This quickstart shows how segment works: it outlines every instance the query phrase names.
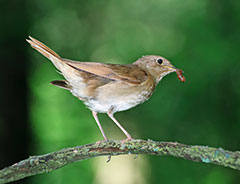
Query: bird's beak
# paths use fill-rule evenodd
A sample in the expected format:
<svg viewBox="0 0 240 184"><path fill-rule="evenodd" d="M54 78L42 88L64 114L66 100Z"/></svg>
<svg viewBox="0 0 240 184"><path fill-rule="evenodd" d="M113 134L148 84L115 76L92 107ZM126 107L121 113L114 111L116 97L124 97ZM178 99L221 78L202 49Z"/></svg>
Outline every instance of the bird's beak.
<svg viewBox="0 0 240 184"><path fill-rule="evenodd" d="M176 72L178 78L181 82L185 82L186 80L187 79L183 76L182 72L183 74L183 70L179 69L178 69L175 67L171 65L165 65L165 66L169 71L170 72Z"/></svg>
<svg viewBox="0 0 240 184"><path fill-rule="evenodd" d="M166 65L164 66L170 70L170 71L175 72L178 70L180 70L176 68L176 67L168 65Z"/></svg>

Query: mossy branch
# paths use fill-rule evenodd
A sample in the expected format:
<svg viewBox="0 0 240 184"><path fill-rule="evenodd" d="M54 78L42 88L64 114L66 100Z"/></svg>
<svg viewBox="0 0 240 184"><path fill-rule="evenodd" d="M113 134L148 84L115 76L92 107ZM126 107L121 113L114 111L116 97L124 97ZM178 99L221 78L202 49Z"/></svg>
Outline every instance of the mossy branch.
<svg viewBox="0 0 240 184"><path fill-rule="evenodd" d="M204 146L196 146L186 145L174 142L157 142L149 140L148 141L142 140L133 140L126 142L122 144L121 141L114 141L109 141L98 144L97 143L63 149L59 151L38 156L32 156L25 160L19 162L13 165L0 170L0 184L8 183L9 182L18 180L26 177L44 173L50 172L57 169L62 167L70 163L101 156L132 154L137 154L162 155L166 155L183 158L191 161L209 163L220 165L231 168L235 169L240 170L240 152L238 151L235 152L224 150L221 148L215 148Z"/></svg>

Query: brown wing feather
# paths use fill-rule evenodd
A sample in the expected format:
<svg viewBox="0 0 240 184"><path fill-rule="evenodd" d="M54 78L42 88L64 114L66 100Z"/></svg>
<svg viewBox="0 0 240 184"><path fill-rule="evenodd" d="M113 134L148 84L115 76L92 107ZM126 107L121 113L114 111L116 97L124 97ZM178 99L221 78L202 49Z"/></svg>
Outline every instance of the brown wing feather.
<svg viewBox="0 0 240 184"><path fill-rule="evenodd" d="M148 79L148 73L147 73L136 65L123 65L107 64L91 62L78 62L62 58L56 53L45 45L39 41L29 36L30 39L26 39L31 45L31 46L53 62L54 65L60 70L62 74L68 81L53 81L52 84L65 89L70 89L75 86L76 88L80 85L77 76L82 79L84 84L86 84L85 89L81 89L87 94L83 94L83 96L94 96L95 89L100 86L106 85L107 83L115 81L124 81L133 85L142 83Z"/></svg>
<svg viewBox="0 0 240 184"><path fill-rule="evenodd" d="M134 84L140 84L148 79L148 74L143 70L135 65L123 65L111 64L107 64L92 62L79 62L66 59L63 59L68 65L80 71L84 71L102 77L113 80L120 80L128 82Z"/></svg>

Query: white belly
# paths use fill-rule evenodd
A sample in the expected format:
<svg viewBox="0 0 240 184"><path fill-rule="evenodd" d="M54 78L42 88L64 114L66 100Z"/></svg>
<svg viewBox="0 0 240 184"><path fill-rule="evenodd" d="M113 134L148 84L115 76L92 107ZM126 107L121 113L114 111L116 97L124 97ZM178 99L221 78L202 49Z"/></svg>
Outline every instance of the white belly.
<svg viewBox="0 0 240 184"><path fill-rule="evenodd" d="M133 100L128 100L127 104L126 101L118 100L114 99L107 102L98 101L93 99L94 100L91 100L83 103L88 107L88 108L96 112L102 113L106 113L110 110L113 109L113 112L115 112L127 110L141 103Z"/></svg>
<svg viewBox="0 0 240 184"><path fill-rule="evenodd" d="M85 101L84 104L90 109L96 112L102 113L106 113L110 110L112 110L114 112L122 111L127 110L145 101L150 97L151 93L150 91L145 91L144 89L144 91L128 93L126 93L122 95L110 93L107 95L99 95L98 100L93 99L88 101Z"/></svg>

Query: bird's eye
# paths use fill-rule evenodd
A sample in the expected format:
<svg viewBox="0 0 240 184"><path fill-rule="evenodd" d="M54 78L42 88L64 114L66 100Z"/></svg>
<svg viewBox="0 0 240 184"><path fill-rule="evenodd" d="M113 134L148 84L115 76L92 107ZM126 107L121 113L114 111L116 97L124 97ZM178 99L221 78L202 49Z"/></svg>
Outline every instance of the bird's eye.
<svg viewBox="0 0 240 184"><path fill-rule="evenodd" d="M160 64L164 63L162 62L164 61L160 58L156 60L158 61L157 62Z"/></svg>

